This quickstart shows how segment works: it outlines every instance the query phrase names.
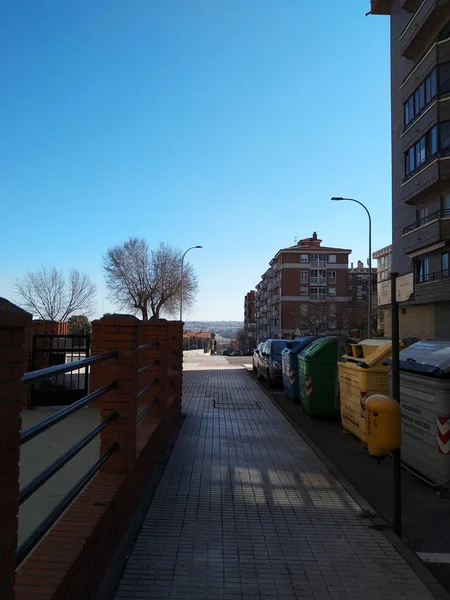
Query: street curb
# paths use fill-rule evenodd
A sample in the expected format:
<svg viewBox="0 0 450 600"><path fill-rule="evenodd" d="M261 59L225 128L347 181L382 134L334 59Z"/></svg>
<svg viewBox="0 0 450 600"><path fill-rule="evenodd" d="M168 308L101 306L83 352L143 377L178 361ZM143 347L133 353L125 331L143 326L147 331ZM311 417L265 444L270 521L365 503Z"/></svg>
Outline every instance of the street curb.
<svg viewBox="0 0 450 600"><path fill-rule="evenodd" d="M375 527L381 526L381 532L418 576L436 600L450 600L450 595L442 586L421 560L391 528L392 527L370 504L334 465L308 436L292 419L271 395L269 391L259 382L252 376L251 372L246 369L249 376L254 380L276 408L287 420L305 442L313 451L324 464L338 482L350 495L362 510L369 511L374 514L374 518L368 519L373 523Z"/></svg>
<svg viewBox="0 0 450 600"><path fill-rule="evenodd" d="M114 597L121 578L125 570L128 560L142 527L150 505L164 472L169 459L171 455L186 416L185 414L181 414L175 429L165 447L162 454L155 465L149 481L137 503L130 520L125 527L121 534L119 542L114 552L103 573L101 583L91 596L91 600L112 600Z"/></svg>

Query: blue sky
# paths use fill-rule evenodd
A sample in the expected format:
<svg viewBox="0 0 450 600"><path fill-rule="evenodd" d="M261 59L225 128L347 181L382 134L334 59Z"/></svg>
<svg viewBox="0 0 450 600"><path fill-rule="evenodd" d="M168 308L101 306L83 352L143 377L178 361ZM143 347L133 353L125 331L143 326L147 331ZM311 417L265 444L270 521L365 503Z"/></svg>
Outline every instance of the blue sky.
<svg viewBox="0 0 450 600"><path fill-rule="evenodd" d="M357 0L313 2L258 0L82 0L73 2L24 0L5 4L0 23L0 56L3 85L0 118L1 201L2 205L0 295L14 299L14 279L44 264L66 269L75 266L89 273L98 285L98 312L110 310L102 275L102 258L107 248L132 236L144 236L152 247L162 240L183 249L200 243L205 248L189 254L201 284L196 308L186 319L243 319L243 295L255 286L276 251L317 230L325 245L352 248L352 261L367 258L367 218L363 209L351 203L330 203L332 194L359 198L371 209L373 220L373 250L391 243L390 114L389 83L389 21L385 17L364 16L371 4Z"/></svg>

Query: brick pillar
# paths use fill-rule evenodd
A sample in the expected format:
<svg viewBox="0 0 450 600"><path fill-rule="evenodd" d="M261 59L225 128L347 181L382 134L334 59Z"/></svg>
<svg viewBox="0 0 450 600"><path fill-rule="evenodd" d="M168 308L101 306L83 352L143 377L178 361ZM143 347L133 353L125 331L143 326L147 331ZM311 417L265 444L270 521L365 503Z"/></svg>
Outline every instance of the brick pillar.
<svg viewBox="0 0 450 600"><path fill-rule="evenodd" d="M182 348L183 344L183 324L178 321L172 321L168 323L168 403L170 404L174 401L179 402L181 410L181 396L182 374L182 364L183 352Z"/></svg>
<svg viewBox="0 0 450 600"><path fill-rule="evenodd" d="M164 319L151 319L153 320L140 322L141 333L140 338L142 343L150 343L154 341L158 342L158 345L150 351L145 351L146 362L149 360L157 360L158 362L152 369L148 371L148 381L158 380L145 396L145 400L144 404L147 405L158 397L158 403L154 406L149 414L156 415L165 415L167 408L167 387L168 383L167 376L168 352L168 321ZM141 382L140 388L144 387Z"/></svg>
<svg viewBox="0 0 450 600"><path fill-rule="evenodd" d="M105 453L114 441L119 444L119 448L102 468L103 471L128 472L133 467L136 457L137 376L138 354L138 330L139 322L136 317L128 315L111 315L92 322L92 355L104 354L115 350L119 350L119 357L91 366L90 392L117 380L118 388L111 390L101 398L100 402L102 419L108 418L114 410L119 414L119 418L111 423L101 434L101 454Z"/></svg>
<svg viewBox="0 0 450 600"><path fill-rule="evenodd" d="M31 315L4 299L0 297L0 455L0 484L1 488L0 501L0 599L5 600L14 600L15 566L15 553L17 545L19 477L19 450L21 423L20 413L24 395L23 384L19 381L24 372L24 353L25 331L31 322Z"/></svg>

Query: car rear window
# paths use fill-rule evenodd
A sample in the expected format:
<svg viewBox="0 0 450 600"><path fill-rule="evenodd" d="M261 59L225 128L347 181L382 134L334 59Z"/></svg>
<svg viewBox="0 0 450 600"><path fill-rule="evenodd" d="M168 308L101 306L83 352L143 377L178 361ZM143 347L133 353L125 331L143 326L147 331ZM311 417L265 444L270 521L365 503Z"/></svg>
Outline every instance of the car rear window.
<svg viewBox="0 0 450 600"><path fill-rule="evenodd" d="M288 342L284 341L276 341L272 343L272 347L271 349L274 354L280 355L282 351L288 344Z"/></svg>

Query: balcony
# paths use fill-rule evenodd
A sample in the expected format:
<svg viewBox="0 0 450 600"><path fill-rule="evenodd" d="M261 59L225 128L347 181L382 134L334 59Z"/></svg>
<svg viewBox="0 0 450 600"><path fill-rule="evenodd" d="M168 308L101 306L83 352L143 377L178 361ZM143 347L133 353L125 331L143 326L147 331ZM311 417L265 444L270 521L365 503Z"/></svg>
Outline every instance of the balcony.
<svg viewBox="0 0 450 600"><path fill-rule="evenodd" d="M327 295L322 293L310 293L310 299L318 301L319 300L325 300L327 297Z"/></svg>
<svg viewBox="0 0 450 600"><path fill-rule="evenodd" d="M415 300L426 303L429 302L434 302L442 300L448 300L450 293L450 274L449 270L445 270L428 274L420 281L416 279L416 283L414 293Z"/></svg>
<svg viewBox="0 0 450 600"><path fill-rule="evenodd" d="M310 281L311 285L326 285L327 281L326 277L311 277Z"/></svg>
<svg viewBox="0 0 450 600"><path fill-rule="evenodd" d="M376 15L389 15L391 11L392 4L392 0L371 0L371 14Z"/></svg>
<svg viewBox="0 0 450 600"><path fill-rule="evenodd" d="M405 57L416 61L424 52L431 42L430 38L435 37L438 32L439 25L445 22L445 19L449 12L449 6L447 0L423 0L413 15L400 36L400 44L401 52ZM407 4L415 4L409 2Z"/></svg>
<svg viewBox="0 0 450 600"><path fill-rule="evenodd" d="M333 285L336 284L336 277L329 277L328 279L328 283L329 285Z"/></svg>
<svg viewBox="0 0 450 600"><path fill-rule="evenodd" d="M434 155L430 160L422 165L415 171L405 179L401 186L402 191L403 201L409 204L415 204L419 202L423 196L428 195L434 191L438 191L437 186L441 180L446 180L450 179L450 156L442 155Z"/></svg>
<svg viewBox="0 0 450 600"><path fill-rule="evenodd" d="M311 264L310 262L311 268L326 268L327 264L326 260L311 260Z"/></svg>
<svg viewBox="0 0 450 600"><path fill-rule="evenodd" d="M435 212L423 218L417 220L403 229L402 233L403 243L403 251L407 254L441 241L450 239L450 210L446 209Z"/></svg>

